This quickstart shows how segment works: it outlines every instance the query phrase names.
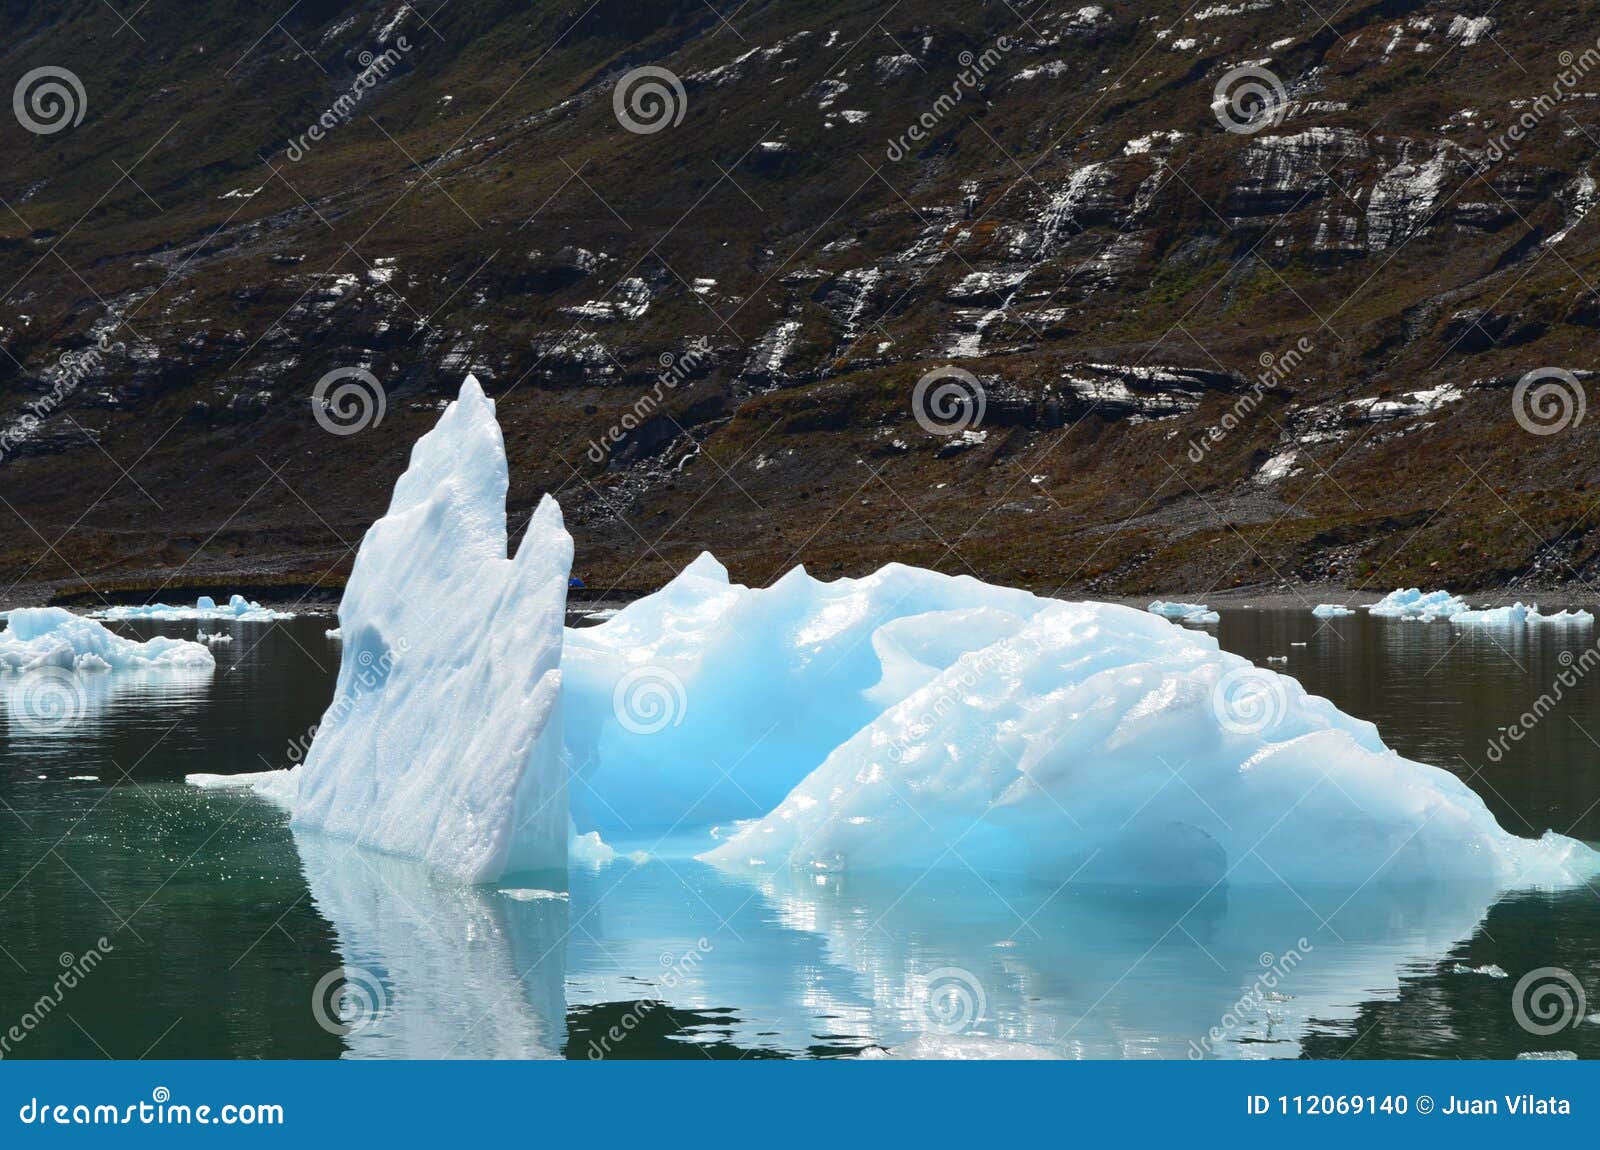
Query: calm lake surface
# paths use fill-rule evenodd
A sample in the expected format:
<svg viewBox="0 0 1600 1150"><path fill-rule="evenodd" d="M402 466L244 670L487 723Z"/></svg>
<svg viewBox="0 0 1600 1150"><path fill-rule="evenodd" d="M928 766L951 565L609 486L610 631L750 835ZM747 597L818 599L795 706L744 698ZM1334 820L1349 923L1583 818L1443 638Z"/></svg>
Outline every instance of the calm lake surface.
<svg viewBox="0 0 1600 1150"><path fill-rule="evenodd" d="M330 700L340 654L330 618L302 617L283 624L119 624L139 635L228 631L214 677L102 676L84 680L83 717L57 731L32 731L10 716L9 681L0 684L0 1034L19 1023L4 1057L747 1057L1024 1051L1071 1057L1507 1057L1543 1050L1600 1058L1600 888L1501 896L1457 888L1148 891L985 880L965 871L929 875L728 877L691 859L709 840L612 844L650 857L573 870L566 899L526 882L465 889L435 882L406 863L291 830L282 811L247 793L190 789L183 776L282 767ZM1487 748L1600 638L1593 628L1476 629L1354 617L1321 622L1305 611L1234 609L1210 629L1225 647L1287 674L1379 728L1390 747L1465 778L1509 830L1600 839L1600 668L1493 762ZM1537 968L1568 970L1589 992L1584 1022L1541 1036L1519 1022L1512 989ZM108 946L68 989L58 984L104 937Z"/></svg>

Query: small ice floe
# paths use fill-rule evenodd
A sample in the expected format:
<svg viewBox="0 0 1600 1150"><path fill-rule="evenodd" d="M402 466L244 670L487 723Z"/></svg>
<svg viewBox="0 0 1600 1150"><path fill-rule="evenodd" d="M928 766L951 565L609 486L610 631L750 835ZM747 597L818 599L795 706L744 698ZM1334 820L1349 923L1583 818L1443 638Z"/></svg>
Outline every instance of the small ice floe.
<svg viewBox="0 0 1600 1150"><path fill-rule="evenodd" d="M1172 601L1172 602L1157 600L1149 604L1147 610L1151 613L1185 623L1200 625L1217 623L1220 617L1217 612L1210 610L1206 605Z"/></svg>
<svg viewBox="0 0 1600 1150"><path fill-rule="evenodd" d="M251 622L261 622L295 618L295 613L267 608L238 594L233 594L225 606L219 607L211 596L200 596L192 607L173 606L163 603L113 606L92 613L91 617L117 621L137 620L170 621L224 619Z"/></svg>
<svg viewBox="0 0 1600 1150"><path fill-rule="evenodd" d="M212 645L224 644L233 642L233 635L217 632L205 633L197 635L197 640Z"/></svg>
<svg viewBox="0 0 1600 1150"><path fill-rule="evenodd" d="M70 672L102 672L122 670L187 669L209 670L215 666L215 660L205 645L189 640L158 636L142 641L118 635L95 620L78 616L63 608L19 608L8 613L5 630L0 633L0 670L25 672L43 668L56 668Z"/></svg>
<svg viewBox="0 0 1600 1150"><path fill-rule="evenodd" d="M504 888L497 892L514 900L527 902L536 901L569 901L569 895L566 891L555 891L538 888Z"/></svg>
<svg viewBox="0 0 1600 1150"><path fill-rule="evenodd" d="M1351 608L1338 604L1319 604L1311 611L1314 616L1320 618L1332 618L1350 616L1356 614Z"/></svg>
<svg viewBox="0 0 1600 1150"><path fill-rule="evenodd" d="M1577 1055L1574 1051L1562 1050L1552 1051L1532 1051L1517 1053L1516 1060L1528 1060L1532 1061L1541 1060L1562 1061L1577 1060Z"/></svg>
<svg viewBox="0 0 1600 1150"><path fill-rule="evenodd" d="M325 637L337 640L342 639L342 632L340 627L336 626L325 630Z"/></svg>
<svg viewBox="0 0 1600 1150"><path fill-rule="evenodd" d="M1418 587L1393 591L1368 609L1373 616L1414 619L1421 621L1432 621L1441 617L1450 618L1469 610L1468 604L1461 598L1443 590L1424 593Z"/></svg>
<svg viewBox="0 0 1600 1150"><path fill-rule="evenodd" d="M573 835L569 840L568 856L570 862L583 864L595 869L605 866L624 858L636 864L646 862L649 856L646 852L638 851L623 855L602 840L598 831L591 831L580 835Z"/></svg>
<svg viewBox="0 0 1600 1150"><path fill-rule="evenodd" d="M1492 626L1512 626L1545 624L1579 626L1593 625L1594 615L1582 610L1574 611L1564 610L1550 614L1541 614L1537 605L1526 605L1518 602L1508 606L1487 609L1462 611L1452 617L1453 622L1465 625Z"/></svg>
<svg viewBox="0 0 1600 1150"><path fill-rule="evenodd" d="M1466 975L1479 975L1497 979L1504 979L1509 977L1507 971L1495 964L1490 964L1473 967L1458 963L1452 967L1452 973Z"/></svg>

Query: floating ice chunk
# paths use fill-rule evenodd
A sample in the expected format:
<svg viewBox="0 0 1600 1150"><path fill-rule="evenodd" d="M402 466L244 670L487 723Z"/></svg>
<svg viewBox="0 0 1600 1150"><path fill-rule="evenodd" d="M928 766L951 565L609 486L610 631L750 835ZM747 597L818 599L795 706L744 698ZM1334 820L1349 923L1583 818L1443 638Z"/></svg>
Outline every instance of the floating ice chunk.
<svg viewBox="0 0 1600 1150"><path fill-rule="evenodd" d="M631 603L605 623L568 632L563 660L564 722L575 775L583 781L571 794L577 828L631 836L762 817L838 746L889 706L923 685L965 650L986 646L1046 604L1029 593L892 564L865 578L820 582L798 567L765 589L732 584L722 565L706 553L659 592ZM941 612L948 625L944 632L902 631L896 620L930 611Z"/></svg>
<svg viewBox="0 0 1600 1150"><path fill-rule="evenodd" d="M325 636L331 639L342 639L342 629L338 626L324 630Z"/></svg>
<svg viewBox="0 0 1600 1150"><path fill-rule="evenodd" d="M1580 610L1575 612L1564 610L1548 615L1540 614L1537 604L1528 606L1518 602L1511 605L1488 609L1462 611L1452 617L1453 622L1466 625L1495 626L1510 626L1547 624L1564 625L1592 625L1595 619L1589 612Z"/></svg>
<svg viewBox="0 0 1600 1150"><path fill-rule="evenodd" d="M1495 964L1491 964L1472 967L1457 962L1451 969L1453 974L1480 975L1496 979L1504 979L1509 977L1507 971Z"/></svg>
<svg viewBox="0 0 1600 1150"><path fill-rule="evenodd" d="M1452 621L1466 625L1501 626L1521 625L1527 622L1530 614L1538 616L1537 605L1530 608L1518 602L1513 605L1487 609L1467 610L1460 611L1452 617Z"/></svg>
<svg viewBox="0 0 1600 1150"><path fill-rule="evenodd" d="M1334 618L1354 615L1356 613L1351 608L1338 604L1319 604L1311 610L1313 615L1320 618Z"/></svg>
<svg viewBox="0 0 1600 1150"><path fill-rule="evenodd" d="M1553 614L1543 615L1539 614L1536 607L1528 619L1529 624L1547 624L1584 626L1593 625L1594 617L1590 612L1583 610L1569 611L1564 609Z"/></svg>
<svg viewBox="0 0 1600 1150"><path fill-rule="evenodd" d="M64 608L18 608L8 614L6 630L0 633L0 668L21 672L49 666L85 672L95 671L169 669L213 669L216 660L204 645L188 640L160 636L141 641L119 635L93 619L78 616Z"/></svg>
<svg viewBox="0 0 1600 1150"><path fill-rule="evenodd" d="M264 607L259 603L247 600L239 594L233 594L226 605L220 608L210 596L200 596L193 607L178 607L160 603L131 606L113 606L92 613L93 617L111 620L148 620L159 621L206 620L225 620L249 622L263 622L295 618L295 613Z"/></svg>
<svg viewBox="0 0 1600 1150"><path fill-rule="evenodd" d="M1600 854L1553 832L1537 842L1508 835L1469 786L1448 772L1400 757L1383 744L1375 727L1304 691L1297 681L1219 650L1214 638L1118 605L1050 602L1031 610L1001 612L981 638L947 610L933 610L895 622L895 647L917 652L926 678L843 742L772 811L702 857L743 870L751 856L806 869L889 869L952 865L1050 878L1171 884L1473 880L1507 887L1578 882L1600 871ZM689 698L722 714L742 709L741 696L714 688ZM979 585L973 604L1002 594Z"/></svg>
<svg viewBox="0 0 1600 1150"><path fill-rule="evenodd" d="M512 871L565 869L567 841L566 765L561 752L560 659L572 544L555 501L546 497L535 511L514 559L507 557L507 459L493 404L470 375L435 427L417 442L385 515L365 534L340 606L341 664L335 694L300 773L293 822L390 853L421 859L438 871L468 882L490 881Z"/></svg>
<svg viewBox="0 0 1600 1150"><path fill-rule="evenodd" d="M1368 609L1371 615L1384 617L1407 618L1426 618L1428 622L1440 617L1449 618L1468 610L1468 605L1463 599L1443 590L1425 593L1416 588L1394 590Z"/></svg>
<svg viewBox="0 0 1600 1150"><path fill-rule="evenodd" d="M366 533L340 606L341 664L333 702L323 717L305 763L293 771L229 777L189 775L198 786L250 786L293 810L293 823L379 850L423 860L436 871L467 882L488 882L510 872L565 869L567 858L567 768L561 751L560 658L572 545L555 502L546 496L532 518L514 559L508 559L505 505L508 478L504 444L491 402L470 375L434 429L417 442L385 515Z"/></svg>
<svg viewBox="0 0 1600 1150"><path fill-rule="evenodd" d="M1576 1061L1578 1057L1577 1052L1566 1050L1554 1050L1552 1051L1537 1051L1521 1052L1517 1054L1516 1060Z"/></svg>
<svg viewBox="0 0 1600 1150"><path fill-rule="evenodd" d="M1206 605L1177 602L1169 602L1157 600L1151 603L1147 609L1150 613L1187 623L1200 625L1220 622L1218 613L1209 609Z"/></svg>
<svg viewBox="0 0 1600 1150"><path fill-rule="evenodd" d="M206 633L197 635L197 640L212 645L216 645L230 643L233 641L233 636L229 634L218 632Z"/></svg>
<svg viewBox="0 0 1600 1150"><path fill-rule="evenodd" d="M569 860L573 863L596 867L605 866L615 861L618 856L615 850L603 841L598 831L591 831L580 835L573 834L568 847Z"/></svg>
<svg viewBox="0 0 1600 1150"><path fill-rule="evenodd" d="M291 812L294 808L300 776L295 770L270 770L268 771L223 775L200 773L185 775L185 783L205 789L247 789Z"/></svg>

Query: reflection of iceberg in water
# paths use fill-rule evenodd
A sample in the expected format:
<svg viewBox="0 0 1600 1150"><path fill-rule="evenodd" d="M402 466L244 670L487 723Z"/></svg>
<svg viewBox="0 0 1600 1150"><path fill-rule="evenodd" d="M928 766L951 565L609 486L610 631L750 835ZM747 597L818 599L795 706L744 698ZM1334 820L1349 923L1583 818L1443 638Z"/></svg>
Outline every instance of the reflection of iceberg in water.
<svg viewBox="0 0 1600 1150"><path fill-rule="evenodd" d="M1486 911L1490 894L1446 887L1303 891L1307 902L1291 890L1170 891L1144 897L1122 890L1034 887L999 890L971 875L940 880L932 874L909 893L903 882L871 884L775 880L763 888L787 924L803 925L825 937L829 959L859 972L873 991L873 1034L889 1047L915 1031L950 1028L1003 1040L1043 1044L1072 1057L1293 1057L1308 1027L1351 1020L1362 1001L1396 994L1402 967L1437 959L1472 932ZM967 1027L960 1010L938 996L952 991L984 999L982 1017ZM938 971L965 973L982 990L963 989L959 975L933 978Z"/></svg>
<svg viewBox="0 0 1600 1150"><path fill-rule="evenodd" d="M651 977L662 954L676 953L702 934L709 944L704 961L675 989L656 988L657 995L679 1009L731 1008L726 1038L800 1053L868 1048L1006 1050L1005 1043L1031 1044L1065 1057L1295 1057L1306 1034L1346 1032L1363 1005L1397 995L1402 975L1440 959L1474 932L1494 893L1441 884L1337 891L1330 888L1166 891L1154 896L1119 888L990 883L973 875L942 871L866 876L775 874L754 886L709 875L696 864L674 862L575 882L573 897L587 928L573 937L569 981L576 1002L645 996L625 984L629 973Z"/></svg>
<svg viewBox="0 0 1600 1150"><path fill-rule="evenodd" d="M203 705L212 689L213 671L210 667L120 670L109 672L78 672L57 668L0 674L0 712L6 716L6 734L13 743L42 758L48 758L64 743L111 734L124 724L155 713L168 722Z"/></svg>
<svg viewBox="0 0 1600 1150"><path fill-rule="evenodd" d="M377 1008L344 1036L352 1058L559 1058L564 1040L563 962L568 915L564 898L513 898L488 887L467 887L436 880L419 864L356 847L316 832L296 830L294 835L315 906L336 930L341 958L377 1000Z"/></svg>

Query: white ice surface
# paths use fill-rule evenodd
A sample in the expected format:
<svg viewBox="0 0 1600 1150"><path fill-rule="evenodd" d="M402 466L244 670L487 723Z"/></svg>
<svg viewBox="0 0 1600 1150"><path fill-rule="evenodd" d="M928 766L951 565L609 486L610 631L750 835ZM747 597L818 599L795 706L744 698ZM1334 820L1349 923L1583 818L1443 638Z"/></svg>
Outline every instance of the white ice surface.
<svg viewBox="0 0 1600 1150"><path fill-rule="evenodd" d="M1187 623L1197 624L1218 623L1220 615L1203 604L1162 601L1158 600L1150 603L1147 609L1150 613Z"/></svg>
<svg viewBox="0 0 1600 1150"><path fill-rule="evenodd" d="M1600 871L1600 855L1554 833L1533 841L1505 833L1470 787L1446 771L1401 757L1383 745L1376 728L1305 692L1296 680L1220 651L1214 638L1119 605L1046 601L981 584L962 588L961 609L948 609L954 579L900 567L905 613L858 644L865 680L882 652L882 682L855 694L842 681L824 696L796 694L803 708L831 702L836 721L871 700L884 708L831 750L776 808L702 856L725 867L792 865L817 870L911 868L951 865L1049 878L1158 883L1317 883L1462 879L1515 886L1571 883ZM687 683L685 710L757 714L772 722L783 710L774 704L746 707L735 678ZM629 801L668 809L680 801L673 789L659 794L645 757L632 768ZM777 619L748 614L739 621L746 637L795 625L781 610ZM747 728L715 750L725 760L752 746ZM751 643L744 681L763 675L762 643ZM802 603L827 593L821 584Z"/></svg>
<svg viewBox="0 0 1600 1150"><path fill-rule="evenodd" d="M764 589L730 584L726 570L706 553L659 592L628 605L606 623L568 632L563 662L566 734L574 771L573 810L578 829L632 837L757 817L770 811L837 746L917 687L970 643L1015 627L1016 612L1029 616L1044 603L1027 593L890 564L869 577L820 582L797 568ZM944 612L949 624L943 632L903 631L895 620L931 611Z"/></svg>
<svg viewBox="0 0 1600 1150"><path fill-rule="evenodd" d="M1394 590L1368 609L1374 616L1421 619L1429 621L1441 617L1449 618L1469 609L1466 601L1446 591L1440 590L1425 593L1416 588Z"/></svg>
<svg viewBox="0 0 1600 1150"><path fill-rule="evenodd" d="M465 882L486 882L516 871L565 870L567 841L567 769L561 752L560 673L564 608L573 549L556 503L547 497L534 513L515 558L507 559L507 459L493 404L470 375L434 429L417 442L385 515L366 533L340 606L341 662L335 693L304 763L289 777L255 776L292 803L293 823L385 852L423 860L434 870ZM205 786L222 782L201 776L191 780Z"/></svg>
<svg viewBox="0 0 1600 1150"><path fill-rule="evenodd" d="M6 629L0 633L0 668L19 672L48 667L87 672L126 670L209 669L216 664L206 645L187 640L160 636L143 641L118 635L97 621L76 615L64 608L18 608L8 613Z"/></svg>
<svg viewBox="0 0 1600 1150"><path fill-rule="evenodd" d="M1518 602L1511 605L1488 609L1462 611L1451 616L1451 621L1457 624L1487 626L1556 625L1584 626L1594 624L1594 615L1582 610L1574 611L1563 610L1549 614L1541 614L1536 604L1529 606Z"/></svg>
<svg viewBox="0 0 1600 1150"><path fill-rule="evenodd" d="M1349 616L1355 613L1351 608L1338 604L1320 604L1313 608L1312 615L1321 618L1329 618Z"/></svg>
<svg viewBox="0 0 1600 1150"><path fill-rule="evenodd" d="M151 620L155 621L218 620L249 622L263 622L294 618L296 613L263 607L260 603L246 600L243 596L234 593L225 606L218 606L210 596L200 596L193 607L172 606L162 603L133 606L114 606L91 613L93 617L111 620Z"/></svg>

